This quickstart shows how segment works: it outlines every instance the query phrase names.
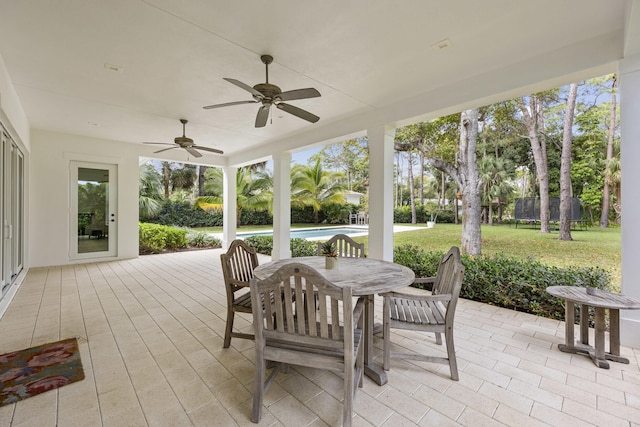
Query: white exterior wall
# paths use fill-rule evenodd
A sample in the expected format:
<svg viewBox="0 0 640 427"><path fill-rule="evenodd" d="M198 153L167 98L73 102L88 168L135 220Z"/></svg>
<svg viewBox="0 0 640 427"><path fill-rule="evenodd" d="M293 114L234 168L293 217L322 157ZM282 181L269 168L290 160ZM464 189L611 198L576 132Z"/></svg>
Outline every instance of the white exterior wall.
<svg viewBox="0 0 640 427"><path fill-rule="evenodd" d="M30 267L73 264L79 261L70 261L70 229L70 161L78 161L117 164L118 170L117 257L108 259L122 259L138 257L138 149L135 145L113 141L108 141L52 132L32 130L31 137L33 152L31 157L28 226L30 233L27 247L30 255ZM84 262L100 261L99 257Z"/></svg>
<svg viewBox="0 0 640 427"><path fill-rule="evenodd" d="M638 195L637 186L640 181L640 169L637 165L640 158L640 95L640 53L627 58L620 63L619 75L620 81L620 105L622 178L621 182L622 194L622 293L633 298L640 299L640 284L637 279L640 275L640 263L638 263L638 242L640 238L640 199ZM621 310L621 344L640 349L640 310Z"/></svg>

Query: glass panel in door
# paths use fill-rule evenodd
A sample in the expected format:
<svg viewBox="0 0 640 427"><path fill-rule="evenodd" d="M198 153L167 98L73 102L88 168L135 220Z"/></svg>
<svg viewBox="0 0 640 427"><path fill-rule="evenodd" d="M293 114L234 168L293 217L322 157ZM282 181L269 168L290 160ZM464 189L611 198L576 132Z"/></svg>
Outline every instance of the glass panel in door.
<svg viewBox="0 0 640 427"><path fill-rule="evenodd" d="M103 165L74 162L72 170L75 179L72 179L72 200L74 204L72 216L72 257L77 259L115 256L115 228L116 224L115 217L115 193L116 165Z"/></svg>

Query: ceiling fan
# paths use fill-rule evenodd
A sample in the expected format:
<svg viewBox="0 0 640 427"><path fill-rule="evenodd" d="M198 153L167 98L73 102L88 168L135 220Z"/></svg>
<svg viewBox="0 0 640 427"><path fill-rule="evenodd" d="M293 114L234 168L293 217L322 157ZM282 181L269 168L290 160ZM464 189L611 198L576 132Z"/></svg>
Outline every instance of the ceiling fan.
<svg viewBox="0 0 640 427"><path fill-rule="evenodd" d="M282 101L287 101L319 97L322 95L314 88L308 88L292 90L284 92L277 86L269 83L268 67L273 61L273 57L269 55L263 55L260 57L266 68L266 82L257 84L252 87L238 80L230 78L223 79L249 92L252 96L254 100L240 101L204 106L203 109L211 109L235 105L254 103L263 103L258 111L255 122L255 127L264 127L267 122L271 105L275 105L279 109L295 116L313 123L318 121L319 117L307 111L284 102Z"/></svg>
<svg viewBox="0 0 640 427"><path fill-rule="evenodd" d="M188 120L184 119L179 119L183 126L183 135L179 136L174 139L174 144L169 143L151 142L144 142L144 144L171 145L171 147L159 150L153 153L158 153L177 148L183 148L188 152L195 157L202 157L202 154L195 149L211 152L218 154L223 154L223 151L203 146L195 145L193 139L189 138L185 136L185 126Z"/></svg>

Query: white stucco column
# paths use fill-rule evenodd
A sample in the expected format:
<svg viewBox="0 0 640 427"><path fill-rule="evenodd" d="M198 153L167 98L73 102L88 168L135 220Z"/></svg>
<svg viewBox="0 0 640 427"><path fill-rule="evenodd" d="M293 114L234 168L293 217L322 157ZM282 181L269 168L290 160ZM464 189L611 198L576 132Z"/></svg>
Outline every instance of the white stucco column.
<svg viewBox="0 0 640 427"><path fill-rule="evenodd" d="M369 144L369 223L368 256L372 258L393 261L393 208L394 146L395 129L381 125L367 129Z"/></svg>
<svg viewBox="0 0 640 427"><path fill-rule="evenodd" d="M291 152L282 152L273 155L274 168L273 183L273 241L272 260L291 258L290 241L290 228L291 222L290 199L290 172Z"/></svg>
<svg viewBox="0 0 640 427"><path fill-rule="evenodd" d="M236 216L237 208L236 179L238 168L236 167L224 166L226 167L222 167L223 179L223 237L222 246L224 250L227 250L232 241L236 238L237 220Z"/></svg>
<svg viewBox="0 0 640 427"><path fill-rule="evenodd" d="M640 179L640 131L640 54L635 54L619 62L620 106L621 141L622 229L622 293L633 298L640 299L640 264L638 260L640 253L640 199L637 190ZM640 348L640 310L621 310L621 344L635 348Z"/></svg>

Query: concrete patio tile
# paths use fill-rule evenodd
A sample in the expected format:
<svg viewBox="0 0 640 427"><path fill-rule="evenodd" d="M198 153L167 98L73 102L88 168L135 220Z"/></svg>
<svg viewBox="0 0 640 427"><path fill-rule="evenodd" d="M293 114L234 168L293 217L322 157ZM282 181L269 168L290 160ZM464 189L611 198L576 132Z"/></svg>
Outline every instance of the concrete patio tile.
<svg viewBox="0 0 640 427"><path fill-rule="evenodd" d="M419 421L419 426L424 427L430 427L434 426L443 427L458 427L460 424L453 420L440 413L435 410L431 410Z"/></svg>
<svg viewBox="0 0 640 427"><path fill-rule="evenodd" d="M594 426L595 424L578 419L557 409L549 407L543 404L535 402L531 412L531 416L539 420L552 426L577 427Z"/></svg>
<svg viewBox="0 0 640 427"><path fill-rule="evenodd" d="M498 421L508 426L529 427L546 427L550 425L532 417L527 413L526 414L513 408L506 404L501 403L494 414L493 418Z"/></svg>
<svg viewBox="0 0 640 427"><path fill-rule="evenodd" d="M270 412L285 426L297 427L310 424L310 423L319 418L313 411L304 405L294 397L290 395L274 403L268 407Z"/></svg>

